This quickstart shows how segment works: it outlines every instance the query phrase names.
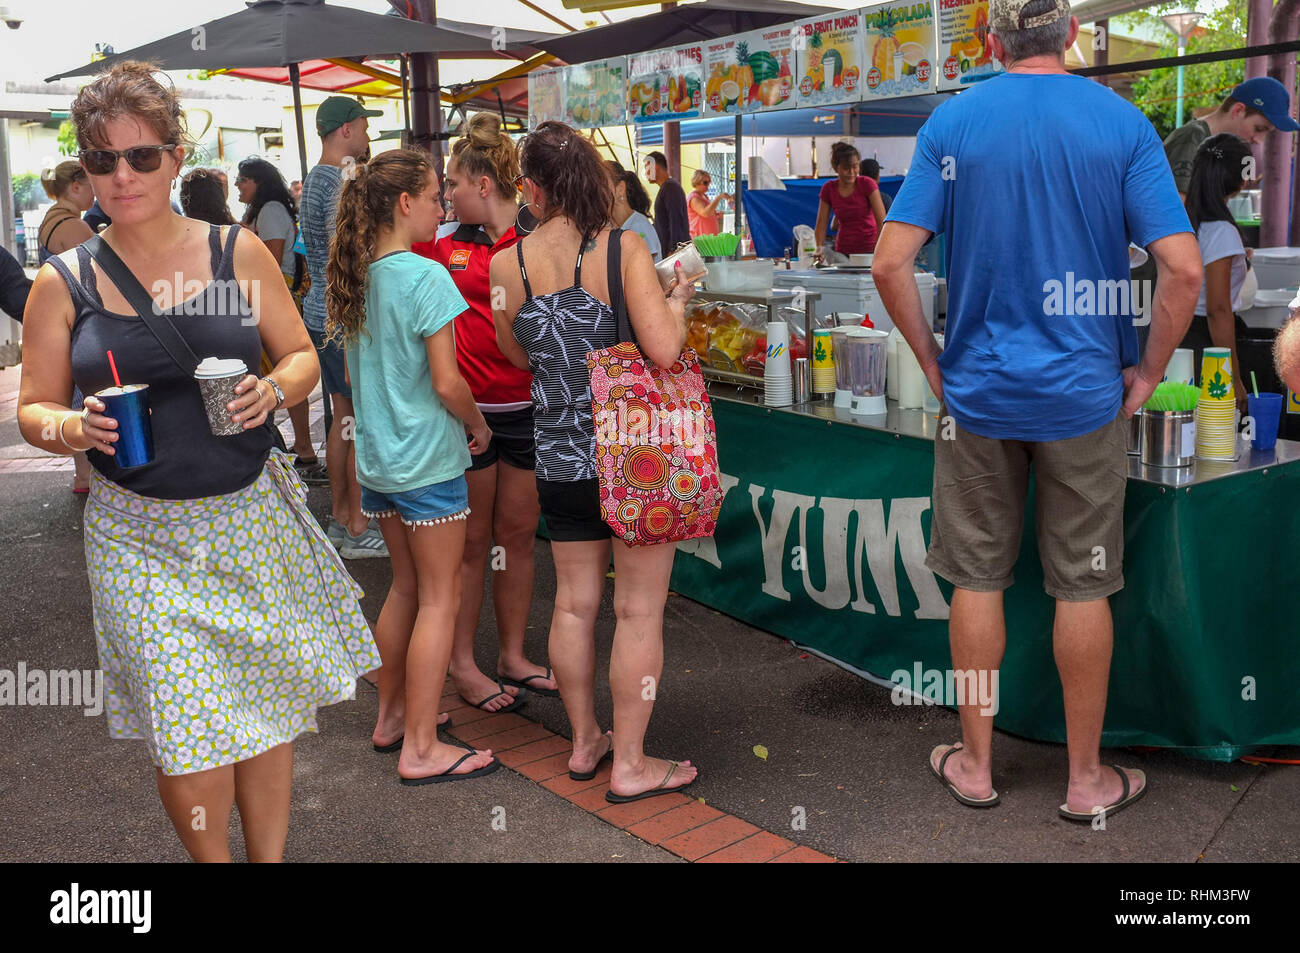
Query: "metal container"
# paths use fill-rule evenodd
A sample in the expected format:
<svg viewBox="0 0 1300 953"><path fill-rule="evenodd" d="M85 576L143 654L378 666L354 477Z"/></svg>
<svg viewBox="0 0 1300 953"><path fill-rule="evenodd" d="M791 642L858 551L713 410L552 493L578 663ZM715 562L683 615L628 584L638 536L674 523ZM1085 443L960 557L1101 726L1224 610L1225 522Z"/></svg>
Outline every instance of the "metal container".
<svg viewBox="0 0 1300 953"><path fill-rule="evenodd" d="M1142 416L1141 460L1144 465L1166 468L1190 466L1195 458L1196 431L1194 411L1162 411L1146 410Z"/></svg>
<svg viewBox="0 0 1300 953"><path fill-rule="evenodd" d="M1139 409L1129 421L1127 452L1131 455L1140 455L1142 444L1143 410Z"/></svg>
<svg viewBox="0 0 1300 953"><path fill-rule="evenodd" d="M793 361L792 376L792 404L801 404L809 401L809 388L811 372L809 359L805 358L798 358Z"/></svg>

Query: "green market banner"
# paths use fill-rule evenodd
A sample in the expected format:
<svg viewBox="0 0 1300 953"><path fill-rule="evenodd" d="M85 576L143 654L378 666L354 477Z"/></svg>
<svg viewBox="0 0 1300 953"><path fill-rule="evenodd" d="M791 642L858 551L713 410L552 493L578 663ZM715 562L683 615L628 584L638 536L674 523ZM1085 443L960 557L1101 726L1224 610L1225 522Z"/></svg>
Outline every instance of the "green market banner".
<svg viewBox="0 0 1300 953"><path fill-rule="evenodd" d="M874 99L927 94L935 91L935 25L932 3L926 2L898 2L869 7L862 10L864 42L868 67L865 83L861 93L864 99Z"/></svg>
<svg viewBox="0 0 1300 953"><path fill-rule="evenodd" d="M923 566L930 533L933 446L930 442L721 399L713 403L726 496L715 537L680 544L672 579L674 591L886 681L906 682L928 697L916 676L942 678L951 668L947 623L952 587ZM1293 553L1300 523L1293 502L1300 498L1300 462L1177 489L1130 481L1125 505L1125 588L1112 599L1115 639L1103 745L1176 747L1195 757L1229 761L1258 746L1300 743L1300 652L1295 651L1297 624L1288 594L1300 590L1300 562ZM1065 742L1063 704L1052 652L1053 601L1043 592L1031 493L1013 587L1006 594L1007 651L1000 674L996 725L1002 730L1044 741Z"/></svg>

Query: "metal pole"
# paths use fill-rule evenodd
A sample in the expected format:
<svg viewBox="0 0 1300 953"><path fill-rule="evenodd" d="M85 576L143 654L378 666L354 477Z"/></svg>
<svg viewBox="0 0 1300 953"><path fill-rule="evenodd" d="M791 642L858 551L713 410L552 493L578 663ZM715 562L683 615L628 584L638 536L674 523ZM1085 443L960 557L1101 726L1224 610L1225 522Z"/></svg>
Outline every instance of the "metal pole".
<svg viewBox="0 0 1300 953"><path fill-rule="evenodd" d="M295 63L289 65L289 73L292 90L296 130L301 173L301 180L305 181L308 170L300 86L300 74L299 65Z"/></svg>
<svg viewBox="0 0 1300 953"><path fill-rule="evenodd" d="M1184 111L1184 75L1185 67L1180 64L1177 68L1176 93L1176 111L1175 128L1182 126ZM1180 34L1177 46L1177 53L1179 57L1185 56L1186 48L1184 40Z"/></svg>
<svg viewBox="0 0 1300 953"><path fill-rule="evenodd" d="M742 140L743 130L743 122L741 114L737 114L735 118L734 149L735 157L734 161L735 177L734 190L735 222L734 228L737 236L743 236L743 213L741 192L743 176L742 166L743 158Z"/></svg>
<svg viewBox="0 0 1300 953"><path fill-rule="evenodd" d="M0 225L3 229L2 243L4 248L15 255L19 263L26 263L25 252L20 256L16 247L16 223L11 174L9 163L9 118L0 117Z"/></svg>

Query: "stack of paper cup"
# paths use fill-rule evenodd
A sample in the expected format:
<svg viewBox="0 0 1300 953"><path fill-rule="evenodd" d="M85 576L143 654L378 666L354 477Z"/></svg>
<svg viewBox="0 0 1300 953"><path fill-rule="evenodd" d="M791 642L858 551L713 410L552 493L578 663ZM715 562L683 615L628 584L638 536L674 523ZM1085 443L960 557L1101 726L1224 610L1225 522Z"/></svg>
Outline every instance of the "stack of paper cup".
<svg viewBox="0 0 1300 953"><path fill-rule="evenodd" d="M837 359L834 353L830 329L816 329L814 333L812 360L812 393L817 395L832 394L836 391L835 367Z"/></svg>
<svg viewBox="0 0 1300 953"><path fill-rule="evenodd" d="M1196 454L1198 458L1210 460L1236 460L1236 403L1233 382L1230 348L1206 348L1203 353L1201 394L1196 409Z"/></svg>
<svg viewBox="0 0 1300 953"><path fill-rule="evenodd" d="M1167 366L1163 380L1191 385L1195 385L1194 366L1194 350L1185 348L1180 348L1175 350Z"/></svg>
<svg viewBox="0 0 1300 953"><path fill-rule="evenodd" d="M789 326L784 320L767 323L767 353L764 374L765 404L772 406L789 406L792 402L793 390L789 349Z"/></svg>

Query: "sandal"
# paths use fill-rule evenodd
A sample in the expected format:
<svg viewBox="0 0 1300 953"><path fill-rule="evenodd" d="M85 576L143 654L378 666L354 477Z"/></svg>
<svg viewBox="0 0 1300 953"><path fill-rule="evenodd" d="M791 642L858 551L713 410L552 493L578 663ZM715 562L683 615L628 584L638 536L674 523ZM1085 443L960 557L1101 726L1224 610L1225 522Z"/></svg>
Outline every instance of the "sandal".
<svg viewBox="0 0 1300 953"><path fill-rule="evenodd" d="M962 744L958 743L949 747L940 759L937 771L933 763L933 755L944 745L939 745L932 749L928 762L931 771L951 794L957 800L963 805L974 808L988 808L996 806L1001 802L999 796L995 790L987 798L973 798L963 793L949 780L944 772L944 768L948 759L953 753L962 749Z"/></svg>
<svg viewBox="0 0 1300 953"><path fill-rule="evenodd" d="M603 762L612 758L613 754L613 738L611 732L606 732L603 737L609 740L609 745L606 751L598 760L595 767L591 771L579 773L570 770L568 775L571 780L578 781L586 781L594 779L595 776Z"/></svg>
<svg viewBox="0 0 1300 953"><path fill-rule="evenodd" d="M605 791L605 801L614 804L621 804L680 791L694 783L694 779L686 784L672 787L665 787L680 763L675 761L670 761L670 769L658 786L638 794L625 796L615 794L610 790Z"/></svg>
<svg viewBox="0 0 1300 953"><path fill-rule="evenodd" d="M526 700L524 691L514 698L513 702L504 707L498 708L494 711L482 707L486 704L502 695L510 696L505 690L502 679L498 677L497 682L499 691L488 696L477 703L469 703L475 708L495 714L513 712L522 706Z"/></svg>
<svg viewBox="0 0 1300 953"><path fill-rule="evenodd" d="M541 696L548 697L559 697L559 690L532 686L528 683L536 679L545 680L552 680L553 676L552 669L547 667L545 673L528 676L520 680L505 676L499 676L499 682L522 689L526 689Z"/></svg>
<svg viewBox="0 0 1300 953"><path fill-rule="evenodd" d="M1127 773L1116 765L1109 765L1120 776L1122 787L1120 798L1109 805L1096 807L1089 813L1070 811L1067 804L1061 804L1058 814L1065 819L1082 823L1091 823L1097 815L1108 817L1141 799L1145 794L1149 786L1144 772L1134 768L1143 786L1134 793L1130 793L1130 784Z"/></svg>
<svg viewBox="0 0 1300 953"><path fill-rule="evenodd" d="M457 743L467 749L467 753L459 759L443 772L419 778L400 778L401 784L410 786L430 784L464 780L484 776L494 772L500 768L501 762L494 756L489 764L481 768L462 774L454 774L455 769L477 753L473 747L461 742Z"/></svg>

